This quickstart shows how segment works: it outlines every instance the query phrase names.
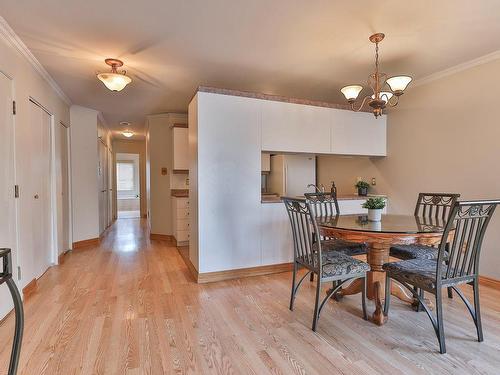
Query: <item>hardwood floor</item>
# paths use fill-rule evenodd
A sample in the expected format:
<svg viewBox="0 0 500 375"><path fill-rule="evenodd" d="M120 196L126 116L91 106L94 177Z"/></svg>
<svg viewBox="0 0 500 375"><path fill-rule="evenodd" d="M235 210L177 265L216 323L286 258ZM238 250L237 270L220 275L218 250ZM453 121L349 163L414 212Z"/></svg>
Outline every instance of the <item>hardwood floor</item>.
<svg viewBox="0 0 500 375"><path fill-rule="evenodd" d="M361 319L360 296L347 296L340 302L330 301L323 311L317 334L310 330L315 289L307 280L299 292L293 313L288 308L291 274L285 273L207 284L195 284L177 249L167 242L149 240L149 236L139 219L124 219L116 222L105 235L99 246L75 251L67 255L63 265L51 268L38 282L38 289L25 303L26 324L20 367L21 374L261 374L498 374L500 367L500 292L488 287L482 287L482 307L485 342L477 343L473 323L463 303L457 298L445 301L445 326L448 354L440 355L432 326L425 313L416 313L394 298L389 321L383 328ZM6 373L13 329L13 316L9 316L0 327L0 374Z"/></svg>

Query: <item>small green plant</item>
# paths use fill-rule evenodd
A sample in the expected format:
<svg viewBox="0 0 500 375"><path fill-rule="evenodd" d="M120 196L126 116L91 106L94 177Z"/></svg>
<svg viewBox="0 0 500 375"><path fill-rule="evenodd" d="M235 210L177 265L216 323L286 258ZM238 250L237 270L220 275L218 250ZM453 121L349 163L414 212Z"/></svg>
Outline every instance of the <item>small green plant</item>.
<svg viewBox="0 0 500 375"><path fill-rule="evenodd" d="M368 182L364 181L360 180L362 181L358 181L355 185L356 188L361 189L367 189L371 186L370 185Z"/></svg>
<svg viewBox="0 0 500 375"><path fill-rule="evenodd" d="M384 198L382 197L371 197L366 200L362 205L363 208L370 209L382 209L386 206L386 202Z"/></svg>

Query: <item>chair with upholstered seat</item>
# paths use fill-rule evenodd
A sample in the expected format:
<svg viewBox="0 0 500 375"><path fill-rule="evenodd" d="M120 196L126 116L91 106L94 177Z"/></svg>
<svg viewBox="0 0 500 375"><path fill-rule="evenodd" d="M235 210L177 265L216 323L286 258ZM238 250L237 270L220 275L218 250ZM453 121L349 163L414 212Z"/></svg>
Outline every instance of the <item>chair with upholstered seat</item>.
<svg viewBox="0 0 500 375"><path fill-rule="evenodd" d="M317 275L317 280L312 330L316 330L321 311L327 301L347 282L360 278L362 279L362 299L363 317L367 320L366 307L366 273L370 270L370 266L366 263L339 252L332 251L323 253L321 237L314 241L314 233L319 233L315 215L309 202L304 199L282 197L283 201L287 210L291 225L294 247L294 255L292 285L290 303L290 310L293 310L295 297L300 286L307 275L312 273ZM338 282L335 288L328 292L326 296L320 303L319 299L321 287L325 282ZM297 274L300 267L304 267L307 271L296 284Z"/></svg>
<svg viewBox="0 0 500 375"><path fill-rule="evenodd" d="M443 226L446 222L451 209L460 195L455 193L420 193L417 200L414 215L425 221L421 225L439 225ZM416 244L402 244L398 245L393 245L390 249L390 256L403 260L412 259L437 259L437 250L435 247Z"/></svg>
<svg viewBox="0 0 500 375"><path fill-rule="evenodd" d="M459 295L466 305L476 326L478 341L483 341L483 335L481 323L478 283L479 275L479 264L482 242L488 225L496 207L500 203L500 199L480 201L456 202L452 208L437 253L437 259L412 259L384 264L383 268L386 272L386 286L384 312L387 316L390 302L391 279L396 280L410 291L422 306L430 318L438 339L441 353L446 353L443 323L442 288L451 288ZM436 316L434 316L420 294L415 289L424 290L435 295ZM458 287L460 285L471 285L473 289L474 307L470 304ZM450 235L454 237L448 246L445 244Z"/></svg>

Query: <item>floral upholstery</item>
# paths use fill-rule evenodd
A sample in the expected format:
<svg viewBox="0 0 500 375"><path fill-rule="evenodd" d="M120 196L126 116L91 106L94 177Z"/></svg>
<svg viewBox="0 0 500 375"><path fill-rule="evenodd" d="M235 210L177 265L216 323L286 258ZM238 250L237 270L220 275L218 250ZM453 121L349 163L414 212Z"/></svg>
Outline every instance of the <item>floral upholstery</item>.
<svg viewBox="0 0 500 375"><path fill-rule="evenodd" d="M364 273L370 270L370 267L368 263L362 261L341 253L331 251L333 252L322 253L322 278L332 277L337 276L346 276Z"/></svg>
<svg viewBox="0 0 500 375"><path fill-rule="evenodd" d="M437 261L434 259L411 259L402 261L383 264L383 269L388 273L390 277L398 281L404 282L422 289L432 292L436 289L436 281ZM451 286L456 284L460 284L472 281L473 277L469 279L457 281L450 280L446 280L445 286ZM446 265L442 263L443 271L443 275L446 270Z"/></svg>
<svg viewBox="0 0 500 375"><path fill-rule="evenodd" d="M339 252L346 255L362 255L367 253L367 247L365 243L359 243L347 241L339 239L330 239L326 240L322 240L321 243L323 253L334 251ZM317 242L313 246L313 250L317 250Z"/></svg>
<svg viewBox="0 0 500 375"><path fill-rule="evenodd" d="M438 249L430 246L415 244L402 244L400 245L395 245L391 246L390 251L390 255L399 259L407 260L410 259L431 259L429 260L437 259L438 255Z"/></svg>

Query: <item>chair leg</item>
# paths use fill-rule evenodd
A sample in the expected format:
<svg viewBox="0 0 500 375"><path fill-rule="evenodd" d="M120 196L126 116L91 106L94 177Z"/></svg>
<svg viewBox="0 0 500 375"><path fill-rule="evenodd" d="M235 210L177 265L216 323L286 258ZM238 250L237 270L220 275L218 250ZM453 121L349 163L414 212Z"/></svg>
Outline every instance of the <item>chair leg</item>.
<svg viewBox="0 0 500 375"><path fill-rule="evenodd" d="M318 275L317 279L316 294L315 299L315 303L313 319L312 330L316 331L318 319L319 319L319 299L321 287L321 279Z"/></svg>
<svg viewBox="0 0 500 375"><path fill-rule="evenodd" d="M414 289L418 292L419 297L423 300L424 298L424 293L423 289L420 289L415 287ZM419 300L416 307L416 311L419 312L423 311L423 307Z"/></svg>
<svg viewBox="0 0 500 375"><path fill-rule="evenodd" d="M384 309L384 315L387 316L388 316L389 307L390 305L391 293L391 279L388 272L387 274L386 272L385 292Z"/></svg>
<svg viewBox="0 0 500 375"><path fill-rule="evenodd" d="M293 311L295 295L296 291L296 287L295 287L297 268L297 264L298 263L294 262L293 269L292 280L292 284L290 302L289 308L292 312Z"/></svg>
<svg viewBox="0 0 500 375"><path fill-rule="evenodd" d="M366 279L366 273L362 280L362 294L361 292L362 299L363 320L368 320L366 304L366 288L367 284Z"/></svg>
<svg viewBox="0 0 500 375"><path fill-rule="evenodd" d="M480 306L479 287L478 283L478 279L477 276L473 283L474 304L475 314L475 323L478 337L478 341L481 342L484 340L483 335L481 319Z"/></svg>
<svg viewBox="0 0 500 375"><path fill-rule="evenodd" d="M442 301L441 290L439 287L436 291L436 319L437 327L436 332L439 343L440 349L440 353L442 354L446 353L445 338L444 334L443 317Z"/></svg>
<svg viewBox="0 0 500 375"><path fill-rule="evenodd" d="M453 299L453 289L450 287L448 287L447 290L448 298Z"/></svg>
<svg viewBox="0 0 500 375"><path fill-rule="evenodd" d="M13 341L8 374L16 374L18 366L20 356L22 341L24 326L24 317L23 306L20 294L17 288L13 279L10 278L6 280L6 283L13 299L14 304L15 316L15 330L14 337Z"/></svg>
<svg viewBox="0 0 500 375"><path fill-rule="evenodd" d="M311 272L310 277L310 282L313 282L314 280L314 274L315 273Z"/></svg>

